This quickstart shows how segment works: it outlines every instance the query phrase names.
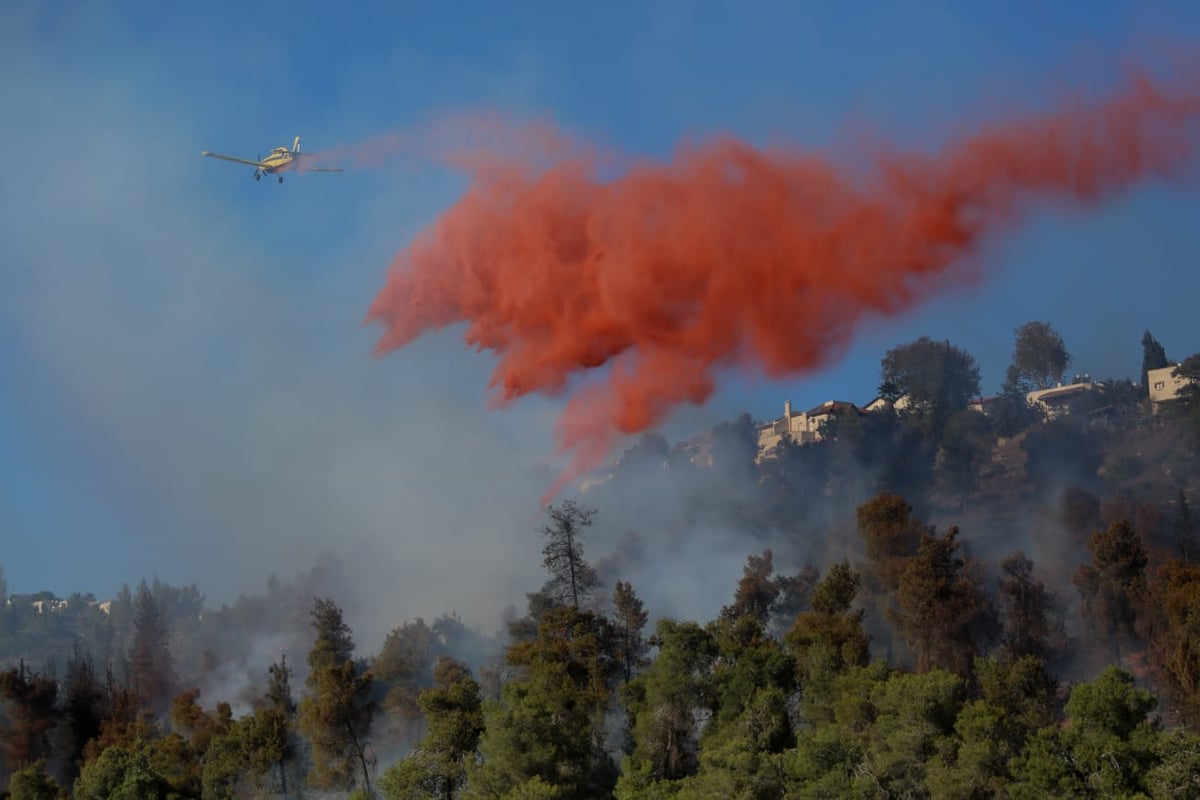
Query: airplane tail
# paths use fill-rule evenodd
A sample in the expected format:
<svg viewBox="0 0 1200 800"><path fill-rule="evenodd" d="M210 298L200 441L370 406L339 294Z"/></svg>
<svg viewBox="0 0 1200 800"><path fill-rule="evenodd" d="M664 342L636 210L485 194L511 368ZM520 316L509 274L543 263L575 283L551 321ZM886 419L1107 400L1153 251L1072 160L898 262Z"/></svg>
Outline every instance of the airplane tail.
<svg viewBox="0 0 1200 800"><path fill-rule="evenodd" d="M300 152L300 136L296 136L293 144L292 151L293 155L298 155Z"/></svg>

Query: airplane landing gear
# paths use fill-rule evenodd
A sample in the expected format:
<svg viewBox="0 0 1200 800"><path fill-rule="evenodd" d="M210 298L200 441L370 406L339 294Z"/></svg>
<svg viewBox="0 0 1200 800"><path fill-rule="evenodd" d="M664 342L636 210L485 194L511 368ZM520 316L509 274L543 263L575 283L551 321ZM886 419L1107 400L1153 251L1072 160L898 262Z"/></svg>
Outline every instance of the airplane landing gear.
<svg viewBox="0 0 1200 800"><path fill-rule="evenodd" d="M259 172L256 171L253 176L256 182L261 180L261 176Z"/></svg>
<svg viewBox="0 0 1200 800"><path fill-rule="evenodd" d="M278 178L278 182L281 184L282 184L284 180L283 176L279 176Z"/></svg>

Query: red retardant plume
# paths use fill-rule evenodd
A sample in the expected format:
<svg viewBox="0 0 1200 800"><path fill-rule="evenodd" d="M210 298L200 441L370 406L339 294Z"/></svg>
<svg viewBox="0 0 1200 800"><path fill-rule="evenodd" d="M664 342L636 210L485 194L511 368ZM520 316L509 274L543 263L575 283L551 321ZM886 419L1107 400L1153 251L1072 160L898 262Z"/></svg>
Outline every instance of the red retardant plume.
<svg viewBox="0 0 1200 800"><path fill-rule="evenodd" d="M465 343L496 353L493 408L534 391L554 396L568 391L569 378L608 365L607 377L573 393L555 429L560 450L572 455L570 465L542 499L548 503L565 485L604 462L622 436L652 429L683 403L702 404L714 391L717 371L738 366L776 379L812 372L842 353L866 314L889 315L911 308L951 281L991 235L1008 229L1038 201L1085 209L1150 178L1180 177L1196 149L1200 99L1195 91L1168 92L1140 76L1106 99L997 124L952 140L933 155L863 152L852 169L816 154L761 150L729 138L679 150L668 164L637 164L612 180L600 180L600 158L574 154L546 164L478 153L461 162L473 177L469 191L397 257L366 318L385 328L375 350L381 354L403 347L428 332L466 321ZM546 142L561 141L548 129Z"/></svg>

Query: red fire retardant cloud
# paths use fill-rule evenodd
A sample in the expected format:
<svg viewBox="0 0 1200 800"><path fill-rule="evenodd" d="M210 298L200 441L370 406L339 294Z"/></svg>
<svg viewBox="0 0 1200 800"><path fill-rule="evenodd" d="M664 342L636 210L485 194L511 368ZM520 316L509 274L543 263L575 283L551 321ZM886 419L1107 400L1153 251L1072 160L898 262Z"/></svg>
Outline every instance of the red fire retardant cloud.
<svg viewBox="0 0 1200 800"><path fill-rule="evenodd" d="M1039 202L1087 209L1147 179L1181 177L1197 145L1198 91L1168 91L1136 75L1124 87L1101 100L1003 122L952 140L931 156L871 148L852 163L796 151L765 151L729 138L679 149L670 163L637 164L610 180L602 180L600 157L578 152L545 164L531 147L528 158L475 152L459 162L473 177L467 193L397 257L366 318L383 326L377 354L401 348L428 332L466 321L465 343L499 356L491 382L494 408L534 391L555 396L575 388L556 428L558 446L572 461L543 498L546 503L572 480L603 462L622 436L652 429L683 403L701 404L714 392L717 372L733 367L779 378L811 373L842 353L866 314L887 315L907 310L956 279L987 239L1008 229ZM606 365L611 369L583 388L571 387L571 379ZM547 128L545 142L562 142L561 136Z"/></svg>

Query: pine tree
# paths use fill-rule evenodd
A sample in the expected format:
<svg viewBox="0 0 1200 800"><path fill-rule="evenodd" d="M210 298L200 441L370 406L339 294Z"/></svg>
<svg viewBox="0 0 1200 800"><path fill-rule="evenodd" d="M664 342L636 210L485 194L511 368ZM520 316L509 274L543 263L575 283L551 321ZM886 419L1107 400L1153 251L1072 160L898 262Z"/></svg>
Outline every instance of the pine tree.
<svg viewBox="0 0 1200 800"><path fill-rule="evenodd" d="M1148 330L1145 330L1142 340L1143 356L1140 377L1141 385L1144 391L1148 386L1148 372L1168 366L1169 362L1163 347Z"/></svg>
<svg viewBox="0 0 1200 800"><path fill-rule="evenodd" d="M566 500L559 507L551 506L546 510L553 524L543 526L542 532L546 539L543 564L551 576L542 591L545 595L578 609L599 584L597 572L584 560L582 542L583 529L591 525L595 510L581 508L573 500Z"/></svg>
<svg viewBox="0 0 1200 800"><path fill-rule="evenodd" d="M21 769L46 758L50 749L49 732L57 721L57 705L58 683L51 677L35 673L28 668L22 658L18 666L0 673L0 698L7 711L7 728L0 737L0 752L4 757L10 770Z"/></svg>
<svg viewBox="0 0 1200 800"><path fill-rule="evenodd" d="M167 712L170 705L174 675L171 653L169 647L169 632L159 604L144 580L140 585L134 604L134 627L133 640L129 653L130 684L142 707L157 715Z"/></svg>
<svg viewBox="0 0 1200 800"><path fill-rule="evenodd" d="M833 679L848 668L868 664L870 640L863 626L865 610L850 610L861 586L861 577L846 561L831 566L812 593L810 610L800 612L783 640L795 659L797 681L810 700L820 700L828 690Z"/></svg>
<svg viewBox="0 0 1200 800"><path fill-rule="evenodd" d="M288 766L296 755L297 747L295 730L297 706L292 694L290 680L294 670L286 662L286 655L282 655L280 661L270 664L268 689L264 697L265 701L245 723L247 731L244 735L252 770L259 775L269 774L274 777L272 784L277 785L284 796L288 796Z"/></svg>
<svg viewBox="0 0 1200 800"><path fill-rule="evenodd" d="M311 615L316 637L308 657L310 672L306 680L308 692L299 705L299 727L312 744L313 766L308 779L315 788L346 789L354 787L356 765L361 768L363 788L370 794L370 769L366 739L376 708L372 695L373 674L359 665L353 658L354 645L350 628L344 621L341 609L330 599L316 599Z"/></svg>
<svg viewBox="0 0 1200 800"><path fill-rule="evenodd" d="M1043 582L1033 577L1033 562L1020 550L1001 561L1002 576L999 581L999 599L1002 616L1002 644L1009 659L1015 660L1025 656L1033 656L1043 659L1048 657L1053 639L1058 639L1050 616L1057 604L1053 595Z"/></svg>
<svg viewBox="0 0 1200 800"><path fill-rule="evenodd" d="M612 700L610 688L618 667L611 655L612 629L609 620L591 612L566 607L549 610L542 618L536 639L511 645L505 660L517 669L521 677L504 683L500 699L483 704L485 726L478 745L483 759L468 766L469 797L525 797L537 785L553 787L560 800L582 800L609 796L618 772L605 744L604 721Z"/></svg>
<svg viewBox="0 0 1200 800"><path fill-rule="evenodd" d="M750 554L743 568L743 575L736 587L733 604L721 608L720 617L731 624L743 617L750 617L764 627L772 606L779 592L779 585L772 580L773 568L773 552L769 549L765 549L761 556Z"/></svg>
<svg viewBox="0 0 1200 800"><path fill-rule="evenodd" d="M613 599L615 623L618 640L618 657L621 663L624 681L628 683L633 677L635 672L646 664L645 654L648 649L641 632L649 619L643 603L634 591L630 583L617 581L615 586Z"/></svg>
<svg viewBox="0 0 1200 800"><path fill-rule="evenodd" d="M67 663L64 691L64 749L69 771L67 777L69 783L77 777L78 765L83 760L86 743L100 735L105 717L104 700L104 687L96 673L91 656L76 645L73 656Z"/></svg>
<svg viewBox="0 0 1200 800"><path fill-rule="evenodd" d="M1118 519L1105 530L1096 531L1087 544L1092 555L1092 563L1081 565L1072 579L1081 594L1085 619L1102 640L1111 641L1113 659L1119 662L1122 640L1134 636L1134 624L1145 597L1148 555L1133 526L1126 519Z"/></svg>
<svg viewBox="0 0 1200 800"><path fill-rule="evenodd" d="M485 729L479 685L471 676L465 664L443 655L434 669L434 686L421 692L418 700L428 722L428 732L411 754L387 770L380 782L384 795L390 798L433 798L449 800L459 796L466 779L468 760L476 753L479 739Z"/></svg>
<svg viewBox="0 0 1200 800"><path fill-rule="evenodd" d="M979 654L990 632L991 615L976 573L976 565L962 554L957 527L952 527L943 534L925 533L916 555L908 562L901 576L897 595L898 609L891 615L916 657L916 669L920 672L941 668L963 677L969 676L974 657Z"/></svg>

